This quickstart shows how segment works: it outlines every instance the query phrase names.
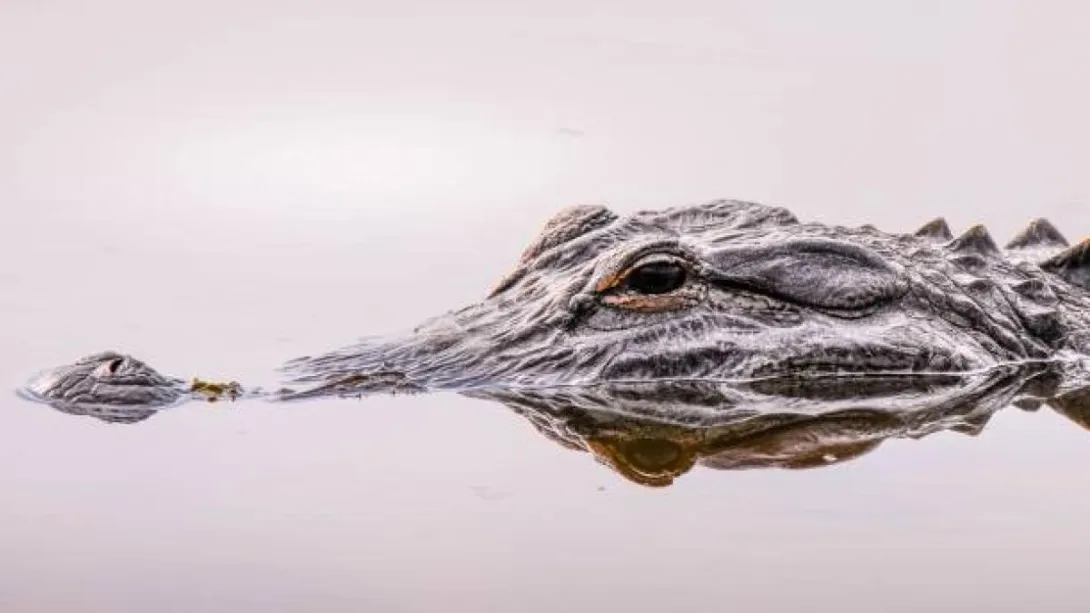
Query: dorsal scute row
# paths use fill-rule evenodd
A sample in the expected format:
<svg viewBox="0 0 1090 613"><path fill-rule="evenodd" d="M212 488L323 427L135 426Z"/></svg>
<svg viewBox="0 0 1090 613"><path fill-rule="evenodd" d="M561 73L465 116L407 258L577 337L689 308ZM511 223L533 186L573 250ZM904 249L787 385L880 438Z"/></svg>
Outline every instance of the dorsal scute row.
<svg viewBox="0 0 1090 613"><path fill-rule="evenodd" d="M1042 270L1056 275L1074 285L1090 290L1090 238L1072 246L1053 224L1043 217L1033 220L1004 247L1009 251L1033 251L1063 249L1058 252L1050 253L1047 258L1037 263ZM954 237L945 219L940 217L926 223L915 232L915 236L937 243L941 243L945 249L961 255L970 254L977 256L995 256L1001 253L994 240L983 225L974 225L959 236Z"/></svg>

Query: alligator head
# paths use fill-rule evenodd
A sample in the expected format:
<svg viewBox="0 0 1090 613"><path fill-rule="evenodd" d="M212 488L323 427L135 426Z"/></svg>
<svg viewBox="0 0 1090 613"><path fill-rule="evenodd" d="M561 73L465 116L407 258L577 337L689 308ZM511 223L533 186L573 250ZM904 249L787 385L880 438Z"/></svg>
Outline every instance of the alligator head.
<svg viewBox="0 0 1090 613"><path fill-rule="evenodd" d="M1008 364L1047 361L1083 362L1090 349L1090 240L1071 247L1049 223L1039 219L1001 250L980 225L955 239L942 219L928 224L913 234L887 234L869 226L851 228L800 222L786 209L736 201L717 201L706 205L642 212L622 218L602 206L573 207L553 217L507 277L481 302L434 318L404 334L371 338L333 352L291 360L283 369L293 387L276 396L283 399L382 392L546 387L663 380L752 381L784 377L811 382L846 377L873 382L899 376L974 372ZM194 391L133 359L108 352L49 372L29 388L33 396L55 403L100 405L132 404L133 398L161 404Z"/></svg>
<svg viewBox="0 0 1090 613"><path fill-rule="evenodd" d="M384 389L462 389L486 386L551 386L639 380L688 379L740 380L777 376L879 375L966 372L1006 363L1053 358L1068 350L1086 352L1090 344L1090 295L1084 285L1085 244L1061 253L1063 239L1047 222L1037 221L1003 253L980 226L955 239L940 219L915 234L887 234L870 227L848 228L800 222L786 209L736 201L718 201L706 205L639 213L623 218L600 206L575 207L556 215L524 254L515 269L481 302L427 321L406 335L371 339L328 354L297 359L284 368L294 382L312 385L311 394L373 392L379 374Z"/></svg>

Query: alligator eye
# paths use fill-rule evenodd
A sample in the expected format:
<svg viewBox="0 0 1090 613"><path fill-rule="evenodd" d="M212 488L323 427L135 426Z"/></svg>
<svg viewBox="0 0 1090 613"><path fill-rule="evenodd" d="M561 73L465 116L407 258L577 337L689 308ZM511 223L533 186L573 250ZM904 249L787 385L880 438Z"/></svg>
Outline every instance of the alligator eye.
<svg viewBox="0 0 1090 613"><path fill-rule="evenodd" d="M676 290L684 285L688 274L686 269L677 262L661 261L644 264L630 271L625 278L624 287L643 294L665 294Z"/></svg>
<svg viewBox="0 0 1090 613"><path fill-rule="evenodd" d="M124 358L115 358L108 363L107 368L110 374L116 374L124 362Z"/></svg>

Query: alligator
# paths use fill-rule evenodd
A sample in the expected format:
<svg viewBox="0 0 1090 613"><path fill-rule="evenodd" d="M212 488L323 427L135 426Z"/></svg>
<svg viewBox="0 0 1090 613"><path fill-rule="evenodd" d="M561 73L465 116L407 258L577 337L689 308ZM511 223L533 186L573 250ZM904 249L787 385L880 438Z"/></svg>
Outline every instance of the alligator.
<svg viewBox="0 0 1090 613"><path fill-rule="evenodd" d="M22 390L24 395L70 412L126 417L134 409L149 412L195 397L211 399L257 397L283 401L320 397L430 391L537 390L638 382L755 382L786 379L807 386L945 375L965 376L1011 365L1048 364L1075 390L1085 378L1090 351L1090 239L1071 245L1049 221L1037 218L1002 249L980 224L955 237L941 217L912 233L887 233L869 225L854 228L800 221L786 208L733 200L620 215L603 206L576 206L557 213L524 252L513 270L480 302L435 317L402 334L369 337L344 348L291 360L280 369L286 385L272 391L170 377L128 354L104 351L40 374Z"/></svg>

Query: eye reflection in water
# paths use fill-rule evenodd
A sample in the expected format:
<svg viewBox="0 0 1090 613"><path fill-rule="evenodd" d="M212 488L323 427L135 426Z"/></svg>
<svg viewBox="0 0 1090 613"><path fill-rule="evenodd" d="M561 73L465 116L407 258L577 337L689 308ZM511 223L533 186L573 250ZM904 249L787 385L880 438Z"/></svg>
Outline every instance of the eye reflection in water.
<svg viewBox="0 0 1090 613"><path fill-rule="evenodd" d="M538 432L567 449L585 452L629 481L649 487L665 487L697 466L721 471L764 468L801 469L825 467L853 460L875 450L886 438L919 438L947 430L973 436L980 434L996 411L1009 407L1032 411L1045 406L1090 430L1090 386L1072 384L1055 363L1030 363L973 373L918 376L840 376L809 378L775 378L729 383L701 380L684 380L541 388L481 388L464 391L463 395L500 403L527 420ZM162 410L143 406L95 406L52 403L53 408L71 414L91 416L111 423L132 424L144 421Z"/></svg>

